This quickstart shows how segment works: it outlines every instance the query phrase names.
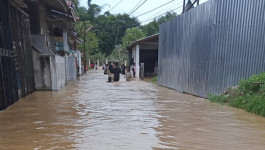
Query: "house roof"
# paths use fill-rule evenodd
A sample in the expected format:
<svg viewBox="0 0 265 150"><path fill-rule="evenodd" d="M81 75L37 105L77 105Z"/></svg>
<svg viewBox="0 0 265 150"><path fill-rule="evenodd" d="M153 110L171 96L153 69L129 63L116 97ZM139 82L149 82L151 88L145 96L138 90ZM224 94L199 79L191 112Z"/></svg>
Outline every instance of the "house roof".
<svg viewBox="0 0 265 150"><path fill-rule="evenodd" d="M42 1L45 5L51 7L49 8L56 9L58 11L60 11L66 13L67 13L69 8L67 2L64 0L42 0Z"/></svg>
<svg viewBox="0 0 265 150"><path fill-rule="evenodd" d="M69 8L70 8L71 14L75 22L78 20L79 20L79 18L76 14L76 12L73 2L70 0L68 0L66 1Z"/></svg>
<svg viewBox="0 0 265 150"><path fill-rule="evenodd" d="M74 22L76 22L78 18L75 13L75 11L73 5L71 1L61 0L43 0L44 4L49 7L49 8L52 12L65 17L69 17L69 18L73 19Z"/></svg>
<svg viewBox="0 0 265 150"><path fill-rule="evenodd" d="M23 0L12 0L12 2L13 2L18 6L21 8L27 8L27 6L24 2Z"/></svg>
<svg viewBox="0 0 265 150"><path fill-rule="evenodd" d="M128 50L132 49L132 47L135 47L133 46L143 43L148 43L148 42L152 43L150 42L154 43L158 43L159 37L159 33L152 35L139 40L133 42L128 46L125 48Z"/></svg>

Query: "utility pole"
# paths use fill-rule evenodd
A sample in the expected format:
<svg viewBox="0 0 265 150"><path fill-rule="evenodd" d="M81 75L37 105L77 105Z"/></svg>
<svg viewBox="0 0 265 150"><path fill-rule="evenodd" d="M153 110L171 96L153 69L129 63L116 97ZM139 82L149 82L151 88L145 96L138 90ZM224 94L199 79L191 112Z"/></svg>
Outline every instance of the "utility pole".
<svg viewBox="0 0 265 150"><path fill-rule="evenodd" d="M199 4L199 0L197 0L197 7Z"/></svg>
<svg viewBox="0 0 265 150"><path fill-rule="evenodd" d="M83 27L84 31L84 47L83 54L84 60L83 58L84 62L83 61L84 65L84 73L86 73L86 61L87 63L86 57L87 59L85 51L86 47L85 49L86 44L85 46L86 40L86 33L94 28L92 27L94 26L91 26L85 31L84 23L86 22L83 22L83 25L84 29Z"/></svg>
<svg viewBox="0 0 265 150"><path fill-rule="evenodd" d="M86 40L86 33L84 31L84 45L83 54L84 60L83 58L84 68L84 73L86 73L86 57L85 48L86 44L85 46Z"/></svg>
<svg viewBox="0 0 265 150"><path fill-rule="evenodd" d="M183 14L185 12L185 8L186 2L187 1L183 0Z"/></svg>
<svg viewBox="0 0 265 150"><path fill-rule="evenodd" d="M188 9L187 7L187 10L184 11L189 11L190 9L194 7L195 3L199 1L197 0L195 0L189 7ZM188 2L189 4L189 1ZM188 4L187 3L187 5L188 5Z"/></svg>

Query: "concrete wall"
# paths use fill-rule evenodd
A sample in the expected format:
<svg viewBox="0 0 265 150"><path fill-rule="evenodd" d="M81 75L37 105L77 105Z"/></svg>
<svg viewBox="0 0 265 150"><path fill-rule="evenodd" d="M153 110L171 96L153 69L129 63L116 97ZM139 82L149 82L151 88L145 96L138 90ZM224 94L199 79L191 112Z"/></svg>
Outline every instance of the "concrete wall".
<svg viewBox="0 0 265 150"><path fill-rule="evenodd" d="M67 64L68 70L67 68L68 72L68 76L67 77L68 81L72 81L76 80L77 74L76 62L76 58L71 56L69 56L68 59L68 66Z"/></svg>
<svg viewBox="0 0 265 150"><path fill-rule="evenodd" d="M50 67L50 60L49 56L41 56L40 53L34 50L33 51L33 64L34 72L35 84L36 90L51 90L52 88L51 80Z"/></svg>
<svg viewBox="0 0 265 150"><path fill-rule="evenodd" d="M80 51L76 51L77 56L77 60L78 68L77 68L78 70L78 74L79 76L82 75L83 71L82 70L81 57L81 52Z"/></svg>
<svg viewBox="0 0 265 150"><path fill-rule="evenodd" d="M36 90L59 90L63 88L70 80L76 80L76 71L75 58L70 56L60 57L62 56L52 55L40 55L37 51L33 51L34 72L35 82L36 86Z"/></svg>
<svg viewBox="0 0 265 150"><path fill-rule="evenodd" d="M65 57L58 56L56 55L52 55L54 56L50 56L50 60L51 76L52 86L52 90L59 90L64 87L67 83L66 64L65 66Z"/></svg>
<svg viewBox="0 0 265 150"><path fill-rule="evenodd" d="M140 68L140 47L141 46L137 45L133 47L132 52L132 56L134 59L135 65L135 69L136 77L139 78Z"/></svg>

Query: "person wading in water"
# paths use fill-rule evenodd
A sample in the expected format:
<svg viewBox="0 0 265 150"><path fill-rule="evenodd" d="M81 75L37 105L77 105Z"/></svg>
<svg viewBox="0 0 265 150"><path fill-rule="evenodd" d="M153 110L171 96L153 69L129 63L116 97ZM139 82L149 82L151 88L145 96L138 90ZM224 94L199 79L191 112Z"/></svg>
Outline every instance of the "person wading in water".
<svg viewBox="0 0 265 150"><path fill-rule="evenodd" d="M114 77L113 71L113 67L111 63L109 63L107 71L108 77L108 81L106 82L112 82L112 81Z"/></svg>
<svg viewBox="0 0 265 150"><path fill-rule="evenodd" d="M118 82L119 81L121 70L119 66L118 68L118 62L115 62L113 68L114 79L113 80L114 82Z"/></svg>

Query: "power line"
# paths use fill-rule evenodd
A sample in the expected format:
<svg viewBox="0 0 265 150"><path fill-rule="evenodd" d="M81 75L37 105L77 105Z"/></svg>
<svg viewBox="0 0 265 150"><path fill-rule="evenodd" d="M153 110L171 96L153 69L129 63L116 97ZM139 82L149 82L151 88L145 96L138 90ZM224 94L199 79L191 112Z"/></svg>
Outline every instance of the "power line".
<svg viewBox="0 0 265 150"><path fill-rule="evenodd" d="M166 13L164 13L160 15L146 20L142 21L141 22L141 23L149 21L155 19L164 15L168 13L167 11ZM172 11L176 10L180 8L182 8L182 6L180 6L176 8L171 10Z"/></svg>
<svg viewBox="0 0 265 150"><path fill-rule="evenodd" d="M135 8L139 6L138 5L142 2L142 0L140 0L137 4L136 6L135 4L135 7L127 14L129 14L134 11Z"/></svg>
<svg viewBox="0 0 265 150"><path fill-rule="evenodd" d="M153 9L142 14L135 17L139 17L143 15L147 14L151 12L164 6L168 4L173 2L174 1L176 0L171 0L173 1L170 1L162 5L160 5L160 6Z"/></svg>
<svg viewBox="0 0 265 150"><path fill-rule="evenodd" d="M112 10L122 2L124 0L120 0L116 5L109 10L110 12Z"/></svg>
<svg viewBox="0 0 265 150"><path fill-rule="evenodd" d="M110 29L114 27L117 27L117 25L114 25L110 26L106 28L99 30L94 30L92 31L97 32L104 31ZM127 27L129 28L133 27L137 27L140 23L137 23L133 24Z"/></svg>
<svg viewBox="0 0 265 150"><path fill-rule="evenodd" d="M157 18L166 14L171 11L177 10L178 9L182 7L183 6L178 6L180 7L177 7L171 10L157 16L150 18L149 18L146 20L139 22L140 24L147 21ZM94 30L92 31L98 32L110 29L118 25L113 25L111 26L110 26L100 30ZM135 27L139 25L138 23L134 24L133 23L130 27L129 25L129 29L131 27ZM180 4L179 2L177 5ZM165 10L164 8L163 12Z"/></svg>
<svg viewBox="0 0 265 150"><path fill-rule="evenodd" d="M134 11L129 14L129 17L131 15L137 10L145 3L148 1L146 0L144 2L137 7Z"/></svg>
<svg viewBox="0 0 265 150"><path fill-rule="evenodd" d="M157 13L156 14L142 20L146 20L144 21L142 22L145 22L147 20L150 21L148 20L153 19L161 16L169 12L179 9L181 6L182 8L182 3L179 3L177 4L178 6L170 10L168 10L165 12L166 9L164 9L164 10ZM163 12L162 14L160 13Z"/></svg>
<svg viewBox="0 0 265 150"><path fill-rule="evenodd" d="M169 11L167 11L167 12L162 14L155 17L153 17L149 19L139 22L141 25L141 23L149 21L164 15L171 11L178 10L176 9L182 8L182 6L178 6L180 7L177 7ZM92 30L95 32L99 32L107 30L112 28L118 25L113 25L111 26L110 26L106 28L99 30ZM127 28L135 27L139 25L138 23L134 24L133 24Z"/></svg>
<svg viewBox="0 0 265 150"><path fill-rule="evenodd" d="M168 8L169 9L173 6L168 6L167 8L163 9L163 10L156 13L144 19L145 20L150 18L154 18L153 17L158 15L162 13L163 11L163 13L168 12ZM181 5L182 7L182 2L176 4L177 7Z"/></svg>

